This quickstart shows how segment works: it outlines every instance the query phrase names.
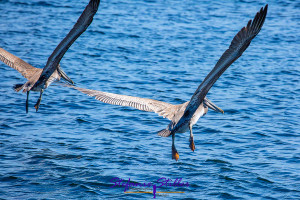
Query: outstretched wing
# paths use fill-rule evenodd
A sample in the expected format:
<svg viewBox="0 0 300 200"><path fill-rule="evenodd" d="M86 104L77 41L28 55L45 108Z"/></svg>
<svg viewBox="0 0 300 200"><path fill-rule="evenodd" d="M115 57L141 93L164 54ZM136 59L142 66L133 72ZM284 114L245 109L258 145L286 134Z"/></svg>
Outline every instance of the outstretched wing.
<svg viewBox="0 0 300 200"><path fill-rule="evenodd" d="M260 31L264 23L267 13L268 5L267 5L259 11L256 15L253 21L251 19L248 23L247 26L242 28L236 35L233 39L230 46L223 54L215 66L212 70L206 77L202 83L199 86L193 95L188 106L187 107L183 116L179 121L172 131L172 132L176 132L176 128L177 129L188 120L191 118L196 110L203 101L206 95L210 89L216 81L231 64L240 57L250 44L252 40Z"/></svg>
<svg viewBox="0 0 300 200"><path fill-rule="evenodd" d="M108 104L109 104L132 107L143 111L154 112L161 116L168 118L171 121L175 114L182 105L182 104L178 105L174 105L160 101L155 100L151 99L135 97L131 96L115 94L93 90L81 88L70 85L65 85L65 86L73 88L81 92L93 97L98 100Z"/></svg>
<svg viewBox="0 0 300 200"><path fill-rule="evenodd" d="M26 84L24 89L28 91L35 84L35 85L44 84L50 77L57 68L58 65L60 61L66 52L73 43L87 28L91 23L93 20L93 18L97 11L100 3L100 0L90 0L90 1L81 15L74 26L68 34L60 43L56 48L48 59L46 66L45 66L41 75L37 81L36 83L34 82L30 82Z"/></svg>
<svg viewBox="0 0 300 200"><path fill-rule="evenodd" d="M29 80L34 74L39 73L39 75L41 74L42 70L43 69L33 67L33 66L24 61L18 57L12 54L1 48L0 49L0 60L7 65L12 68L15 69L22 74L25 78Z"/></svg>

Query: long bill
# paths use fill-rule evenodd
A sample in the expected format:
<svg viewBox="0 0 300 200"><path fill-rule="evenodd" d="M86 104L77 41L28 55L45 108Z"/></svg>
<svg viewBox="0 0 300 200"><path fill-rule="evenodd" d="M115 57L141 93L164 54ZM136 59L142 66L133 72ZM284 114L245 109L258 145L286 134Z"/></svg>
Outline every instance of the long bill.
<svg viewBox="0 0 300 200"><path fill-rule="evenodd" d="M59 66L57 69L58 71L61 75L61 77L71 84L75 84L74 83L66 74Z"/></svg>
<svg viewBox="0 0 300 200"><path fill-rule="evenodd" d="M211 109L215 111L215 112L219 112L223 114L224 114L224 111L209 100L206 98L205 98L203 102L203 103Z"/></svg>

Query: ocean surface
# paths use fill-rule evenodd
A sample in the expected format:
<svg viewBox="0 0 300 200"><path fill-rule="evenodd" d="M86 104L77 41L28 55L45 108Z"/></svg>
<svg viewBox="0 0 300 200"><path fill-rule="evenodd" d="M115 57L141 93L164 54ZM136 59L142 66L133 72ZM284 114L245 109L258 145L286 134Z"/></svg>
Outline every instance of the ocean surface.
<svg viewBox="0 0 300 200"><path fill-rule="evenodd" d="M103 0L91 26L76 41L62 59L61 66L78 87L154 99L175 104L180 104L190 99L193 93L227 48L236 33L251 20L263 5L269 4L268 14L263 28L246 51L220 78L206 96L225 111L225 115L210 110L193 128L196 148L195 153L189 149L189 132L176 135L176 146L180 156L177 162L171 159L171 138L161 138L156 133L167 126L169 121L155 114L126 107L105 104L75 90L54 84L44 92L42 103L37 113L33 107L40 93L31 92L29 114L25 113L26 94L14 92L12 86L26 81L19 73L1 62L0 69L0 199L153 199L153 185L157 186L155 199L300 199L300 193L300 34L300 1L250 1L215 1L117 0L107 1ZM89 0L72 1L62 0L0 0L0 47L10 52L36 67L43 68L50 54L73 26ZM127 192L150 192L146 193L125 193L125 186L114 186L118 177L123 183L150 184L150 188L137 186L129 188ZM171 185L160 187L160 180L168 180ZM177 186L180 180L185 186Z"/></svg>

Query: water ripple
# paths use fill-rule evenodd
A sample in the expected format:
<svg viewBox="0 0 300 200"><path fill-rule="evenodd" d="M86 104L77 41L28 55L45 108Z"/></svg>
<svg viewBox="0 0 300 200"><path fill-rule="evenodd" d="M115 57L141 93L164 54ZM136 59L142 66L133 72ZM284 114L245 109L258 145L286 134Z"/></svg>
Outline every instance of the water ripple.
<svg viewBox="0 0 300 200"><path fill-rule="evenodd" d="M153 194L126 194L123 187L113 186L112 179L116 177L136 183L155 183L161 177L172 179L180 178L190 186L184 188L164 187L157 191L183 191L185 194L157 194L158 199L299 199L300 190L299 163L300 154L299 149L299 84L299 3L295 1L270 1L265 25L242 57L229 68L209 92L208 98L225 111L224 115L211 111L194 126L195 152L189 150L188 133L176 134L176 143L180 156L178 163L171 159L171 139L158 137L156 132L166 127L169 122L153 113L144 112L130 108L104 104L90 97L64 87L54 86L46 90L40 110L36 113L33 106L39 94L32 93L30 97L30 113L25 115L25 94L13 92L12 85L26 81L16 71L0 63L1 78L0 85L0 199L140 199L153 198ZM93 23L81 37L77 39L61 61L62 67L78 86L102 91L155 99L176 104L187 102L197 87L216 62L238 30L265 4L252 1L200 1L164 1L160 0L118 1L102 1ZM53 50L73 25L88 1L28 1L22 0L0 1L0 47L20 57L34 66L42 68Z"/></svg>

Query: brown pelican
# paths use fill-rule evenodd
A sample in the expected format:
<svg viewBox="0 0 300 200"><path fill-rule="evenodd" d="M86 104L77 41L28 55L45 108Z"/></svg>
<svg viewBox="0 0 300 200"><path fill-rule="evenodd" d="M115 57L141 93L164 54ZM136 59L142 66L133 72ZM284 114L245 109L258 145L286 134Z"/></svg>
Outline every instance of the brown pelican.
<svg viewBox="0 0 300 200"><path fill-rule="evenodd" d="M200 85L193 95L190 101L179 105L175 105L155 100L116 94L81 88L70 85L66 85L89 95L94 97L98 100L110 104L133 107L145 111L151 111L157 113L161 116L168 118L171 121L167 128L160 131L158 135L165 137L172 135L172 159L179 160L179 155L175 147L175 133L183 133L189 130L190 132L190 147L194 152L195 146L193 136L192 128L199 118L207 113L208 107L216 111L223 112L223 111L207 99L206 95L215 82L232 63L240 57L250 44L253 38L259 33L264 22L267 14L268 5L267 5L257 13L253 21L251 19L247 25L240 30L233 39L230 46L223 54L215 66Z"/></svg>
<svg viewBox="0 0 300 200"><path fill-rule="evenodd" d="M34 73L32 76L28 77L28 81L24 84L20 86L15 88L16 91L19 91L23 89L23 92L27 92L26 108L26 112L28 112L28 98L30 90L36 91L40 91L40 95L38 100L35 105L36 111L38 111L44 89L46 89L56 76L54 75L56 71L61 74L63 73L59 67L59 63L62 58L66 52L73 43L87 28L93 20L93 18L97 11L101 0L91 0L81 15L74 26L67 35L60 43L49 57L46 65L43 69L41 73Z"/></svg>
<svg viewBox="0 0 300 200"><path fill-rule="evenodd" d="M178 160L179 156L174 144L175 140L175 133L183 133L190 129L190 146L194 145L192 129L193 126L198 120L201 115L203 109L202 108L204 101L206 95L210 89L217 80L231 64L241 56L243 52L247 49L250 44L252 40L260 31L264 23L267 13L268 5L267 5L259 11L256 15L253 21L251 19L247 25L240 30L233 39L229 47L223 54L215 66L202 82L197 89L186 107L184 111L176 113L173 119L166 129L158 133L162 136L167 136L172 135L172 158Z"/></svg>
<svg viewBox="0 0 300 200"><path fill-rule="evenodd" d="M1 48L0 49L0 60L6 64L7 65L15 69L20 72L22 76L29 80L30 78L35 77L39 77L42 72L42 68L36 68L14 55ZM74 84L73 82L65 73L61 68L59 64L58 67L51 76L49 80L46 83L46 88L54 81L58 81L62 78L66 81L72 84ZM30 95L27 95L26 106L26 112L28 112L28 96ZM22 86L24 84L17 84L13 87L16 89ZM35 88L31 91L36 91L40 92L42 91L37 89L39 88Z"/></svg>

